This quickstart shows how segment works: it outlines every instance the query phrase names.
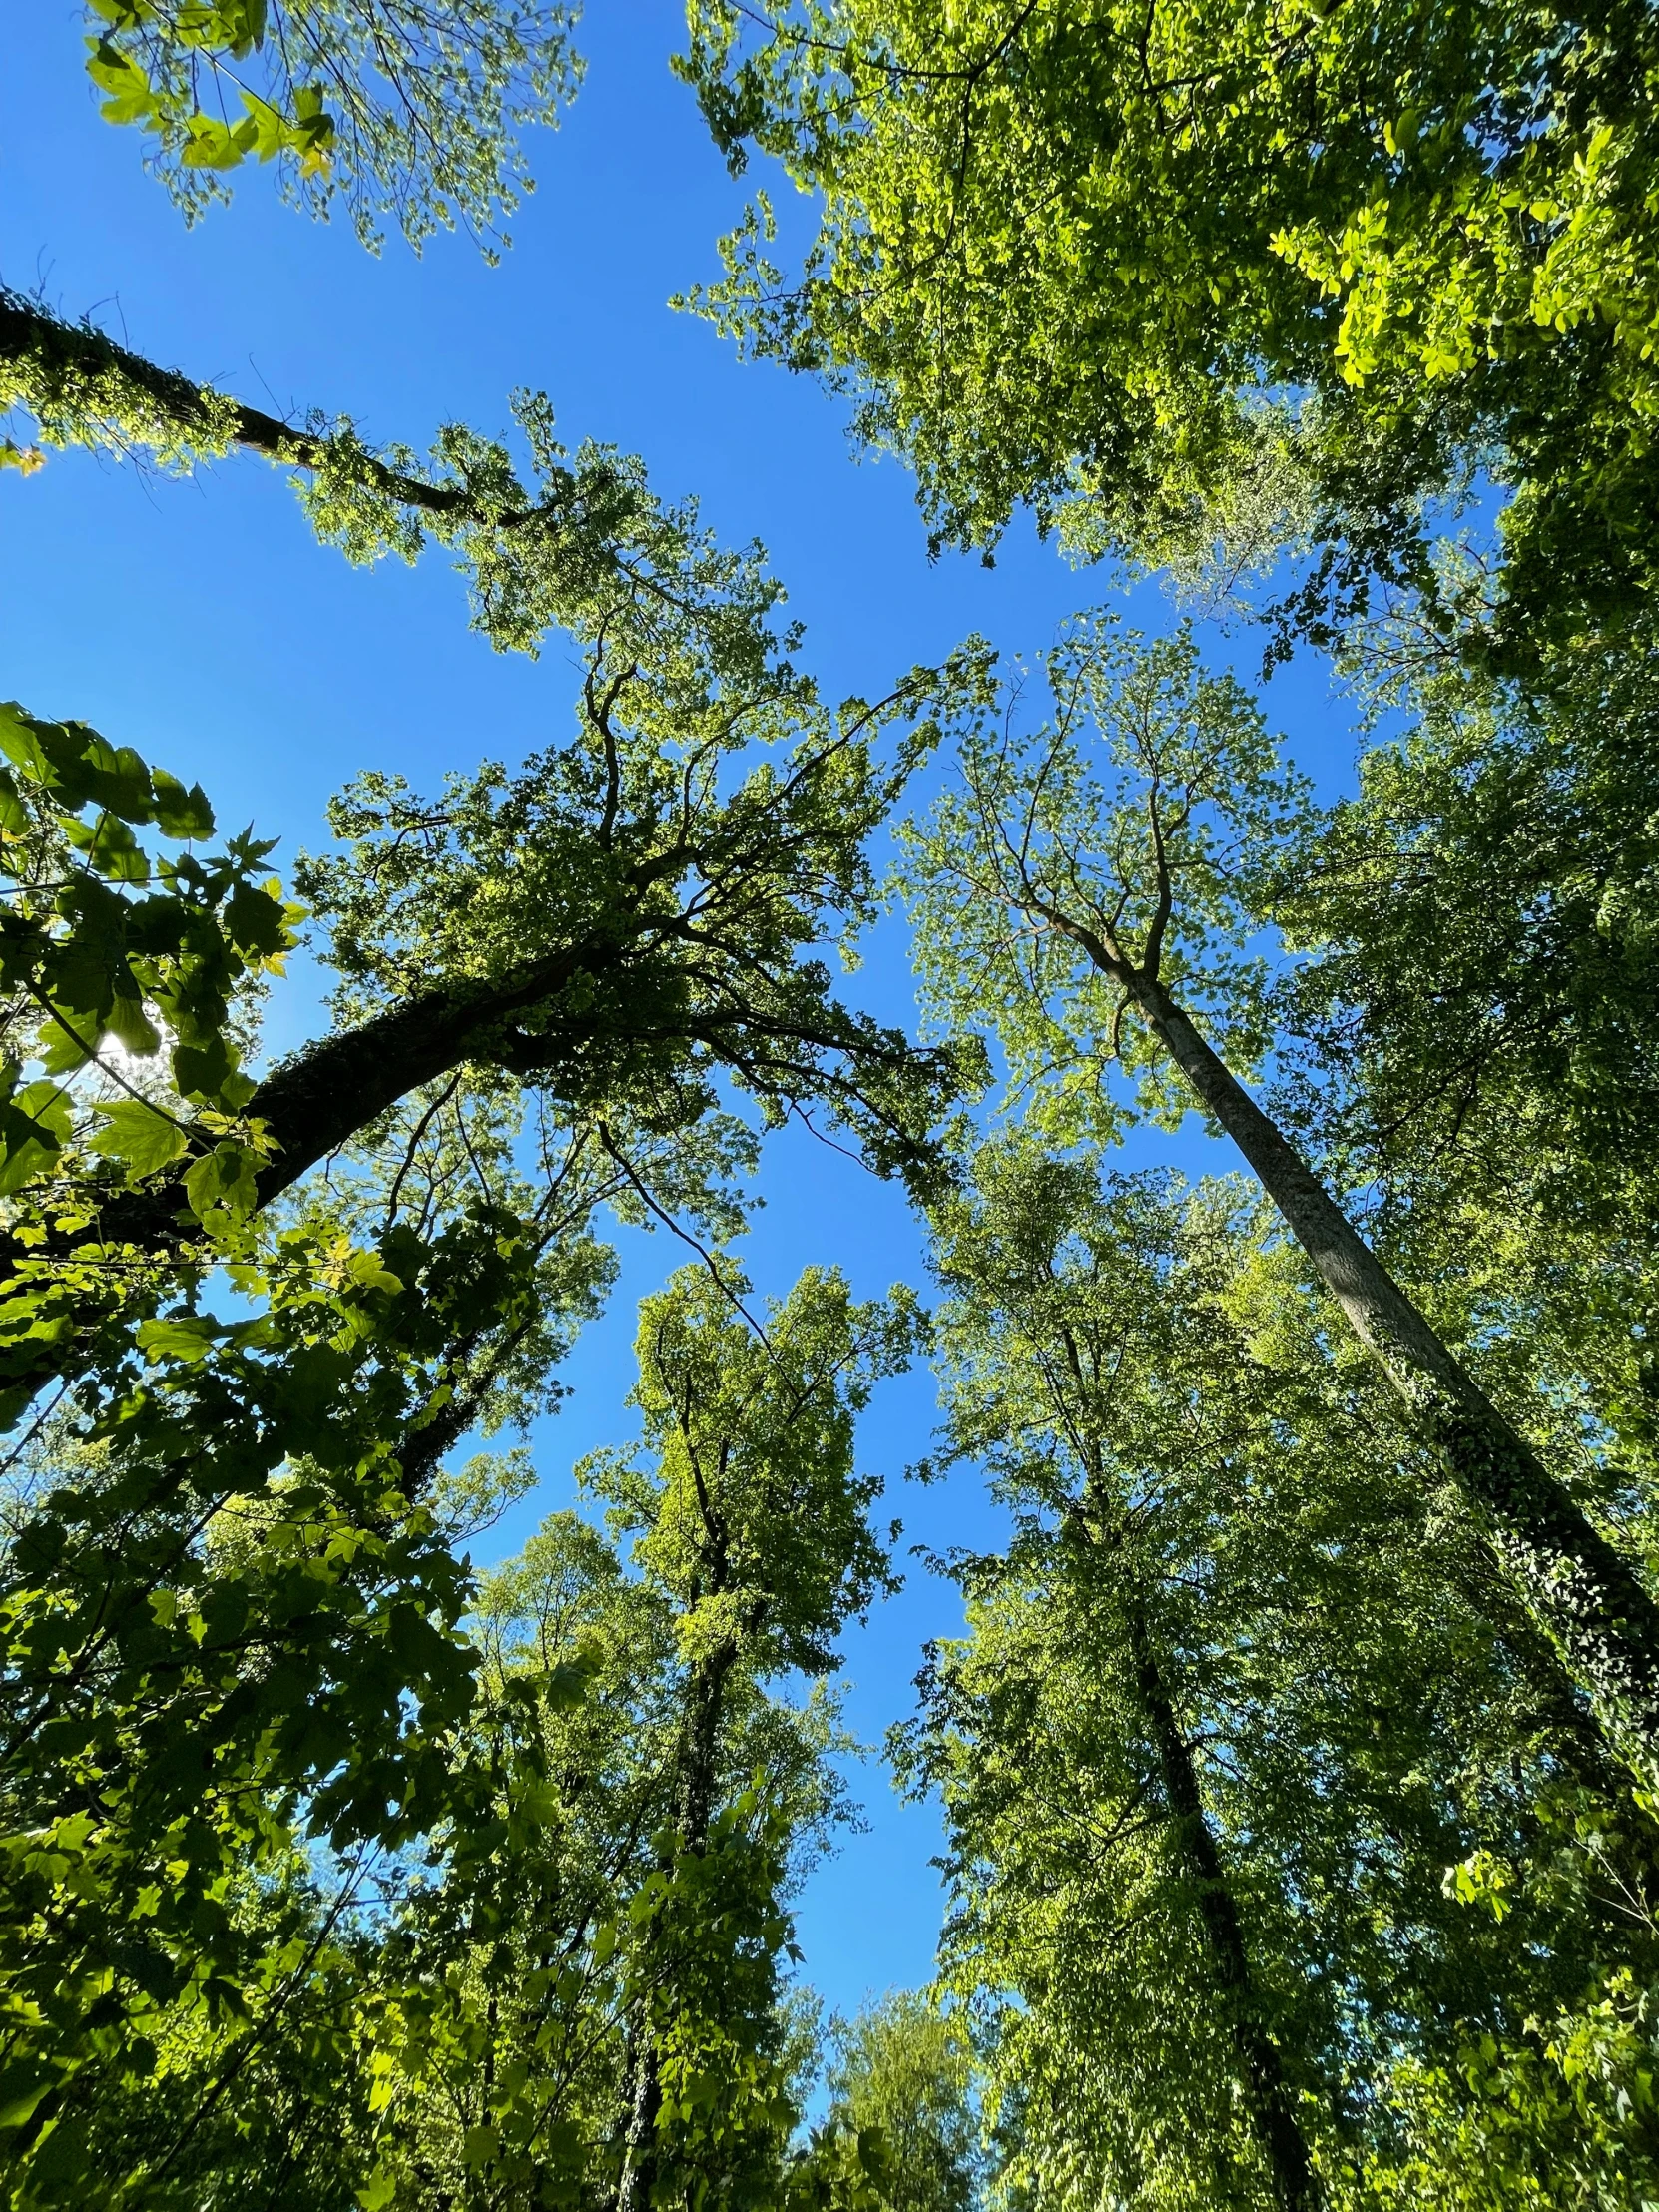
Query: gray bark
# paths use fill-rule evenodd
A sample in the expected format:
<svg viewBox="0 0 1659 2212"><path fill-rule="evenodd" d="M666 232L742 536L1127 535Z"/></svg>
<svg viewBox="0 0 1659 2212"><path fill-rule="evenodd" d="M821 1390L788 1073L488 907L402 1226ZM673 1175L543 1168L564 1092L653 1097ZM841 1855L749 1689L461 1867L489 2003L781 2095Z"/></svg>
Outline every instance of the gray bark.
<svg viewBox="0 0 1659 2212"><path fill-rule="evenodd" d="M1157 979L1109 960L1091 947L1091 955L1123 985L1208 1112L1233 1139L1360 1338L1378 1357L1415 1421L1474 1509L1495 1555L1587 1694L1611 1740L1647 1787L1659 1786L1659 1608L1639 1577L1540 1462L1366 1244L1326 1188Z"/></svg>

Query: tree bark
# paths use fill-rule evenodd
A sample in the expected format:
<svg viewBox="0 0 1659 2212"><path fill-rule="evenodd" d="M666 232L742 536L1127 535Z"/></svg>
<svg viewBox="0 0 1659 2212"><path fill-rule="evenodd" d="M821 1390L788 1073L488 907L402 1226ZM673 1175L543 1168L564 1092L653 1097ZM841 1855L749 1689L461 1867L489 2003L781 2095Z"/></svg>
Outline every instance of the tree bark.
<svg viewBox="0 0 1659 2212"><path fill-rule="evenodd" d="M276 1150L258 1178L258 1204L266 1206L374 1119L417 1088L452 1072L471 1058L506 1061L513 1051L490 1036L514 1015L542 1004L581 971L600 975L622 963L627 947L594 940L536 961L489 987L424 993L387 1008L354 1027L307 1044L262 1079L244 1112L264 1124ZM100 1240L166 1249L181 1240L180 1218L188 1157L145 1191L113 1191L99 1210ZM0 1237L0 1279L11 1241ZM27 1253L52 1253L50 1243Z"/></svg>
<svg viewBox="0 0 1659 2212"><path fill-rule="evenodd" d="M491 987L421 993L343 1032L317 1040L276 1067L260 1083L245 1112L263 1123L276 1150L257 1179L257 1206L264 1208L402 1097L474 1059L504 1064L526 1047L547 1063L580 1040L580 1029L515 1040L509 1033L513 1016L544 1003L579 971L602 975L624 964L632 947L596 939L535 961ZM100 1203L93 1240L108 1250L132 1246L162 1264L199 1244L200 1233L184 1197L190 1155L141 1190L111 1190ZM77 1369L81 1349L75 1332L55 1337L19 1337L6 1350L3 1375L8 1393L34 1391ZM86 1230L50 1232L41 1244L24 1245L0 1230L0 1302L41 1261L84 1258L89 1241ZM87 1304L88 1320L101 1311L95 1299Z"/></svg>
<svg viewBox="0 0 1659 2212"><path fill-rule="evenodd" d="M230 410L230 434L236 443L276 463L310 470L336 459L327 442L258 409L247 406L128 350L93 325L70 323L0 285L0 366L31 363L41 376L47 392L71 410L78 405L77 393L114 376L186 436L210 436L222 429L225 408ZM551 512L536 507L500 513L487 512L461 485L431 484L390 467L364 452L354 456L358 482L396 502L440 517L491 522L508 530Z"/></svg>
<svg viewBox="0 0 1659 2212"><path fill-rule="evenodd" d="M280 1148L259 1178L260 1204L267 1204L402 1097L449 1072L480 1052L490 1031L553 996L580 971L598 975L618 966L626 954L619 944L595 940L531 963L492 987L472 991L431 991L392 1007L349 1030L318 1040L273 1070L260 1084L245 1112L266 1122Z"/></svg>
<svg viewBox="0 0 1659 2212"><path fill-rule="evenodd" d="M1360 1338L1376 1354L1427 1439L1474 1508L1495 1555L1587 1694L1610 1738L1647 1788L1659 1787L1659 1607L1636 1573L1541 1464L1356 1231L1327 1189L1156 978L1107 963L1091 947L1091 956L1124 986L1204 1107L1233 1139Z"/></svg>
<svg viewBox="0 0 1659 2212"><path fill-rule="evenodd" d="M934 1081L940 1058L913 1048L892 1033L863 1028L834 1003L782 1014L758 1004L687 1005L664 1016L660 992L648 989L639 1020L628 1019L629 972L676 957L672 926L643 915L525 964L493 983L425 991L305 1047L264 1077L245 1112L263 1123L276 1149L258 1177L257 1205L265 1207L402 1098L471 1061L502 1067L527 1078L558 1071L596 1033L669 1047L702 1048L713 1059L783 1096L810 1093L859 1100L898 1064L923 1068ZM189 1157L139 1191L110 1190L102 1199L93 1233L48 1231L43 1243L22 1245L0 1229L0 1304L23 1270L58 1260L84 1260L89 1246L134 1247L163 1264L200 1242L183 1190ZM78 1338L19 1337L5 1350L2 1375L8 1393L35 1390L78 1368ZM514 1017L540 1014L579 973L606 984L600 1008L520 1031ZM926 1133L887 1114L887 1127L915 1159L928 1155ZM819 1067L820 1055L842 1056L845 1067Z"/></svg>
<svg viewBox="0 0 1659 2212"><path fill-rule="evenodd" d="M648 2212L657 2164L653 2146L661 2100L660 2082L648 2024L641 2022L629 2044L630 2088L628 2102L628 2121L622 2169L616 2199L617 2212Z"/></svg>
<svg viewBox="0 0 1659 2212"><path fill-rule="evenodd" d="M1171 1822L1195 1882L1207 1948L1225 2007L1229 2035L1245 2083L1251 2124L1264 2159L1277 2212L1314 2212L1322 2198L1276 2043L1267 2032L1235 1902L1204 1807L1190 1746L1182 1731L1142 1605L1131 1595L1127 1609L1129 1641L1138 1698L1151 1733Z"/></svg>
<svg viewBox="0 0 1659 2212"><path fill-rule="evenodd" d="M736 1644L724 1644L693 1666L688 1684L686 1729L682 1754L677 1825L680 1850L700 1853L706 1849L718 1786L719 1733L727 1683L739 1656Z"/></svg>
<svg viewBox="0 0 1659 2212"><path fill-rule="evenodd" d="M726 1684L738 1655L735 1645L726 1645L692 1665L686 1685L686 1708L676 1783L675 1856L702 1852L707 1846L716 1795L719 1734ZM661 2104L660 2074L649 2021L641 2018L630 2041L629 2121L615 2212L648 2212L657 2172L656 2123Z"/></svg>

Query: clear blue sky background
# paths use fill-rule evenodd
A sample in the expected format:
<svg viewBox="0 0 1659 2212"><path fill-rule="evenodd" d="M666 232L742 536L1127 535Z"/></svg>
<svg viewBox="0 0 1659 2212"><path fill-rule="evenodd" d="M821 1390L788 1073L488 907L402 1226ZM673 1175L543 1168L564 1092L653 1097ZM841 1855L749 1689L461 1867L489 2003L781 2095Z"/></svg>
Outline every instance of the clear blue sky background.
<svg viewBox="0 0 1659 2212"><path fill-rule="evenodd" d="M102 124L82 70L80 10L69 0L37 0L11 20L0 102L0 278L77 316L89 312L142 352L275 410L347 411L368 437L423 445L445 419L505 429L507 392L524 383L550 392L567 440L591 435L643 453L662 494L696 493L724 540L763 540L809 633L805 658L830 696L882 693L896 675L978 629L1009 648L1040 649L1064 614L1111 594L1110 577L1075 573L1027 531L1016 532L991 571L957 556L930 566L908 479L896 465L854 462L834 403L813 385L741 363L704 324L669 310L669 295L716 273L715 241L743 204L667 61L681 29L676 0L595 0L582 36L589 78L561 130L533 147L541 187L514 224L515 250L492 272L462 239L437 239L417 261L395 237L374 261L341 225L315 226L281 206L260 172L243 172L234 205L188 232L141 164L138 137ZM0 475L0 691L45 714L81 717L210 791L226 828L249 820L282 840L277 859L322 840L324 800L359 767L399 769L419 787L488 756L512 761L567 730L570 664L554 640L539 664L498 656L467 630L462 585L439 563L356 572L316 545L279 475L249 459L181 485L81 454L56 458L33 480ZM877 1764L858 1778L870 1825L810 1881L798 1917L807 1973L833 2007L929 1976L939 1916L937 1815L897 1804ZM763 1215L745 1257L763 1292L781 1293L808 1262L840 1265L862 1297L923 1276L919 1241L901 1197L830 1152L789 1137L766 1156ZM594 1443L625 1440L635 1301L686 1256L663 1237L629 1239L617 1298L570 1363L571 1399L535 1438L543 1487L480 1547L488 1557L516 1547L544 1511L569 1500L569 1465ZM956 1593L911 1561L906 1589L846 1640L850 1723L867 1742L908 1711L923 1639L957 1628ZM1318 668L1297 668L1276 682L1268 704L1304 766L1341 778L1352 750ZM862 1430L865 1463L895 1476L927 1447L934 1393L924 1374L883 1386ZM942 1486L893 1498L911 1541L987 1545L998 1525L969 1470ZM859 990L887 1019L913 1014L901 931L882 930ZM268 1044L295 1044L316 1018L316 976L302 970L273 998ZM1157 587L1140 588L1133 613L1149 629L1173 619ZM1234 656L1248 677L1260 647L1246 636Z"/></svg>

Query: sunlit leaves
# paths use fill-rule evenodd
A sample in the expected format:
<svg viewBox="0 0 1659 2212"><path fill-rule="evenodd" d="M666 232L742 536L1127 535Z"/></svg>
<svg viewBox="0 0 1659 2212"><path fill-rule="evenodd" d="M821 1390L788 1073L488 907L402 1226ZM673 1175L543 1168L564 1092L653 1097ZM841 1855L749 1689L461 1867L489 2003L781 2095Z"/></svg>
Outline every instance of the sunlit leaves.
<svg viewBox="0 0 1659 2212"><path fill-rule="evenodd" d="M152 143L152 162L189 221L228 190L221 180L249 160L276 164L283 196L319 215L340 199L364 243L377 249L387 215L416 248L435 230L459 224L481 237L487 256L508 242L498 227L530 185L517 135L527 123L553 123L580 81L580 63L569 40L576 10L559 0L468 0L437 15L406 0L328 0L318 7L285 0L86 0L95 22L87 66L108 122L142 128Z"/></svg>
<svg viewBox="0 0 1659 2212"><path fill-rule="evenodd" d="M152 2007L205 1977L223 1984L215 2006L226 2019L251 2002L239 1925L219 1904L244 1869L276 1865L289 1847L297 1792L311 1828L339 1852L420 1832L447 1802L445 1733L471 1706L474 1660L454 1633L468 1585L434 1518L412 1500L390 1445L417 1425L455 1335L458 1300L474 1328L487 1312L490 1238L395 1239L396 1264L288 1230L235 1272L253 1317L220 1321L188 1298L152 1321L130 1316L138 1355L83 1390L78 1429L61 1437L55 1474L6 1550L0 1594L11 1702L0 1750L8 1816L8 1908L0 1933L6 1986L20 2002L57 1987L56 2083L120 2056ZM30 2203L72 2202L96 2153L57 2128L55 2102L11 2146L32 2176ZM97 1775L97 1794L76 1854L43 1860L30 1838L81 1805L79 1776ZM219 1181L203 1210L224 1209L246 1164L235 1146L208 1156ZM94 1988L85 1976L121 1930L121 1972Z"/></svg>
<svg viewBox="0 0 1659 2212"><path fill-rule="evenodd" d="M213 816L203 791L149 768L132 749L114 747L84 725L46 722L12 704L0 706L0 744L12 765L0 790L0 876L9 895L0 922L0 984L12 995L3 1018L12 1085L31 1060L53 1076L69 1076L94 1063L106 1036L131 1060L156 1060L167 1035L174 1043L173 1075L181 1094L233 1109L243 1098L226 1024L233 994L244 976L278 968L292 937L292 912L258 871L270 848L247 837L233 839L223 855L204 861L192 851L157 857L140 845L134 828L153 824L171 840L192 840L212 833ZM188 1143L178 1110L134 1096L108 1110L90 1150L126 1161L140 1177L166 1166ZM49 1143L39 1119L16 1099L6 1147L4 1176L13 1191L55 1157L68 1126Z"/></svg>
<svg viewBox="0 0 1659 2212"><path fill-rule="evenodd" d="M88 1149L122 1159L136 1176L145 1176L167 1167L188 1148L189 1132L165 1110L138 1098L99 1109L102 1125L89 1141Z"/></svg>
<svg viewBox="0 0 1659 2212"><path fill-rule="evenodd" d="M1147 10L1118 0L775 0L761 8L698 0L685 70L735 167L754 144L819 196L817 239L796 271L780 268L764 203L727 243L728 280L698 302L753 351L823 375L852 396L859 433L908 457L939 536L983 544L1028 500L1045 520L1080 500L1095 544L1135 552L1203 535L1250 448L1252 418L1271 397L1301 413L1314 539L1333 555L1285 611L1290 625L1339 622L1376 573L1422 582L1417 501L1462 492L1463 470L1490 466L1515 491L1503 528L1506 650L1530 662L1545 638L1626 621L1652 589L1659 242L1650 84L1656 56L1650 11L1617 6L1567 24L1547 5L1235 6L1192 0Z"/></svg>
<svg viewBox="0 0 1659 2212"><path fill-rule="evenodd" d="M1164 1176L1111 1177L1016 1133L980 1152L969 1189L935 1214L947 1450L990 1476L1016 1524L998 1553L959 1559L969 1630L931 1654L919 1718L896 1737L911 1785L941 1793L950 1841L945 1983L981 2024L987 2108L1006 2144L1005 2185L1188 2206L1274 2202L1249 2120L1258 2093L1228 2031L1242 1988L1214 1952L1204 1895L1147 1705L1148 1652L1167 1686L1245 1940L1244 1956L1333 2204L1509 2205L1519 2178L1575 2140L1533 2019L1574 2013L1588 1959L1654 1958L1651 1914L1614 1903L1650 1846L1619 1834L1621 1791L1547 1683L1550 1658L1472 1556L1472 1534L1408 1504L1408 1438L1359 1349L1330 1334L1294 1260L1228 1184L1187 1191ZM1581 2151L1611 2204L1636 2206L1643 2165L1606 2130L1607 2089L1589 2087ZM1503 2074L1541 2097L1488 2190L1475 2144L1502 2141ZM1579 1800L1587 1843L1564 1849L1557 1793L1562 1765L1599 1777ZM1431 2143L1450 2161L1430 2190ZM1484 2036L1492 2064L1465 2071Z"/></svg>
<svg viewBox="0 0 1659 2212"><path fill-rule="evenodd" d="M1011 1095L1058 1135L1108 1137L1120 1130L1124 1106L1112 1070L1128 1072L1143 1111L1178 1119L1190 1102L1140 1018L1126 980L1131 969L1164 981L1249 1068L1268 1044L1267 963L1252 916L1252 885L1269 857L1305 817L1305 785L1283 762L1257 704L1231 677L1206 674L1189 630L1149 641L1100 613L1076 617L1034 672L983 658L974 680L940 696L936 711L956 745L956 770L925 820L902 826L898 883L910 904L926 1010L945 1033L987 1029L1009 1070Z"/></svg>
<svg viewBox="0 0 1659 2212"><path fill-rule="evenodd" d="M728 1261L718 1282L708 1271L688 1267L642 1306L635 1396L657 1467L648 1473L596 1456L584 1478L614 1505L621 1524L641 1527L636 1556L683 1605L680 1632L689 1659L732 1643L759 1669L828 1670L834 1633L890 1582L886 1556L866 1517L881 1482L853 1472L853 1419L879 1378L902 1370L919 1342L914 1300L899 1287L886 1303L853 1304L838 1273L812 1269L752 1327L739 1305L749 1286ZM705 1556L716 1526L721 1565L712 1573Z"/></svg>

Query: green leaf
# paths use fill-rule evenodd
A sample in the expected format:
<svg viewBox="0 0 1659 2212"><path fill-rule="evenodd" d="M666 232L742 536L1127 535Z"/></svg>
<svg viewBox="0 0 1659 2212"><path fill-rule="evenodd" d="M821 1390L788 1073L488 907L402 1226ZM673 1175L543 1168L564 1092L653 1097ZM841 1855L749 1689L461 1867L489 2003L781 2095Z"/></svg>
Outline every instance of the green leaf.
<svg viewBox="0 0 1659 2212"><path fill-rule="evenodd" d="M236 1064L233 1050L225 1039L216 1036L204 1044L180 1044L173 1051L172 1062L175 1084L183 1097L210 1101L218 1099L233 1076Z"/></svg>
<svg viewBox="0 0 1659 2212"><path fill-rule="evenodd" d="M71 1111L67 1092L51 1081L36 1081L0 1106L0 1195L11 1195L49 1167L70 1135Z"/></svg>
<svg viewBox="0 0 1659 2212"><path fill-rule="evenodd" d="M80 748L76 771L87 798L127 822L145 824L154 820L154 802L149 769L137 752L129 747L115 747L83 723L61 725L67 743Z"/></svg>
<svg viewBox="0 0 1659 2212"><path fill-rule="evenodd" d="M222 122L202 113L191 118L190 135L178 158L185 166L224 170L239 166L255 142L256 132L252 123L240 124L234 132Z"/></svg>
<svg viewBox="0 0 1659 2212"><path fill-rule="evenodd" d="M47 785L52 781L52 768L41 743L39 729L34 719L15 701L0 702L0 750L32 782Z"/></svg>
<svg viewBox="0 0 1659 2212"><path fill-rule="evenodd" d="M205 1360L223 1333L221 1325L207 1318L178 1317L148 1321L140 1324L136 1332L136 1341L140 1350L152 1358L172 1360L193 1365Z"/></svg>
<svg viewBox="0 0 1659 2212"><path fill-rule="evenodd" d="M94 1055L93 1051L77 1032L61 1021L52 1021L43 1025L37 1058L50 1076L70 1073L87 1064Z"/></svg>
<svg viewBox="0 0 1659 2212"><path fill-rule="evenodd" d="M462 2156L464 2164L475 2169L488 2165L499 2152L501 2140L498 2129L487 2125L479 2125L468 2128L463 2139Z"/></svg>
<svg viewBox="0 0 1659 2212"><path fill-rule="evenodd" d="M219 1208L227 1208L236 1218L246 1218L257 1206L257 1162L252 1152L230 1140L224 1140L191 1167L185 1179L186 1195L199 1220Z"/></svg>
<svg viewBox="0 0 1659 2212"><path fill-rule="evenodd" d="M150 771L155 798L155 820L164 834L177 839L192 839L211 836L215 827L213 811L206 795L199 783L186 788L181 781L163 769Z"/></svg>
<svg viewBox="0 0 1659 2212"><path fill-rule="evenodd" d="M177 1122L160 1110L134 1099L115 1105L96 1108L107 1124L89 1142L90 1151L123 1159L136 1175L149 1175L167 1166L187 1149L187 1135Z"/></svg>
<svg viewBox="0 0 1659 2212"><path fill-rule="evenodd" d="M227 926L238 949L265 959L286 948L289 939L283 901L267 889L239 881L226 907Z"/></svg>
<svg viewBox="0 0 1659 2212"><path fill-rule="evenodd" d="M91 826L72 820L64 825L70 843L83 852L93 867L103 876L125 882L146 882L149 878L149 860L126 823L106 809Z"/></svg>
<svg viewBox="0 0 1659 2212"><path fill-rule="evenodd" d="M146 1014L141 999L116 992L105 1020L105 1028L133 1057L146 1058L156 1055L161 1045L161 1036Z"/></svg>
<svg viewBox="0 0 1659 2212"><path fill-rule="evenodd" d="M32 2118L39 2105L55 2084L54 2073L33 2060L20 2059L7 2064L0 2072L0 2128L20 2128Z"/></svg>
<svg viewBox="0 0 1659 2212"><path fill-rule="evenodd" d="M360 1248L351 1255L348 1271L353 1282L362 1288L379 1290L390 1296L396 1296L404 1287L402 1280L385 1267L376 1254Z"/></svg>
<svg viewBox="0 0 1659 2212"><path fill-rule="evenodd" d="M118 125L144 122L157 106L154 91L145 73L124 54L106 40L88 40L91 56L86 65L87 75L110 96L99 105L103 118Z"/></svg>
<svg viewBox="0 0 1659 2212"><path fill-rule="evenodd" d="M28 1115L38 1125L50 1130L62 1141L67 1141L71 1125L71 1101L68 1093L59 1084L37 1079L21 1089L10 1103L16 1109Z"/></svg>
<svg viewBox="0 0 1659 2212"><path fill-rule="evenodd" d="M91 802L126 823L147 823L154 818L154 806L149 770L134 749L113 747L96 730L80 722L52 723L30 715L16 702L0 702L0 750L27 779L46 788L61 805L73 811Z"/></svg>
<svg viewBox="0 0 1659 2212"><path fill-rule="evenodd" d="M15 780L9 772L0 769L0 830L14 836L26 834L30 827L30 819L17 788Z"/></svg>

